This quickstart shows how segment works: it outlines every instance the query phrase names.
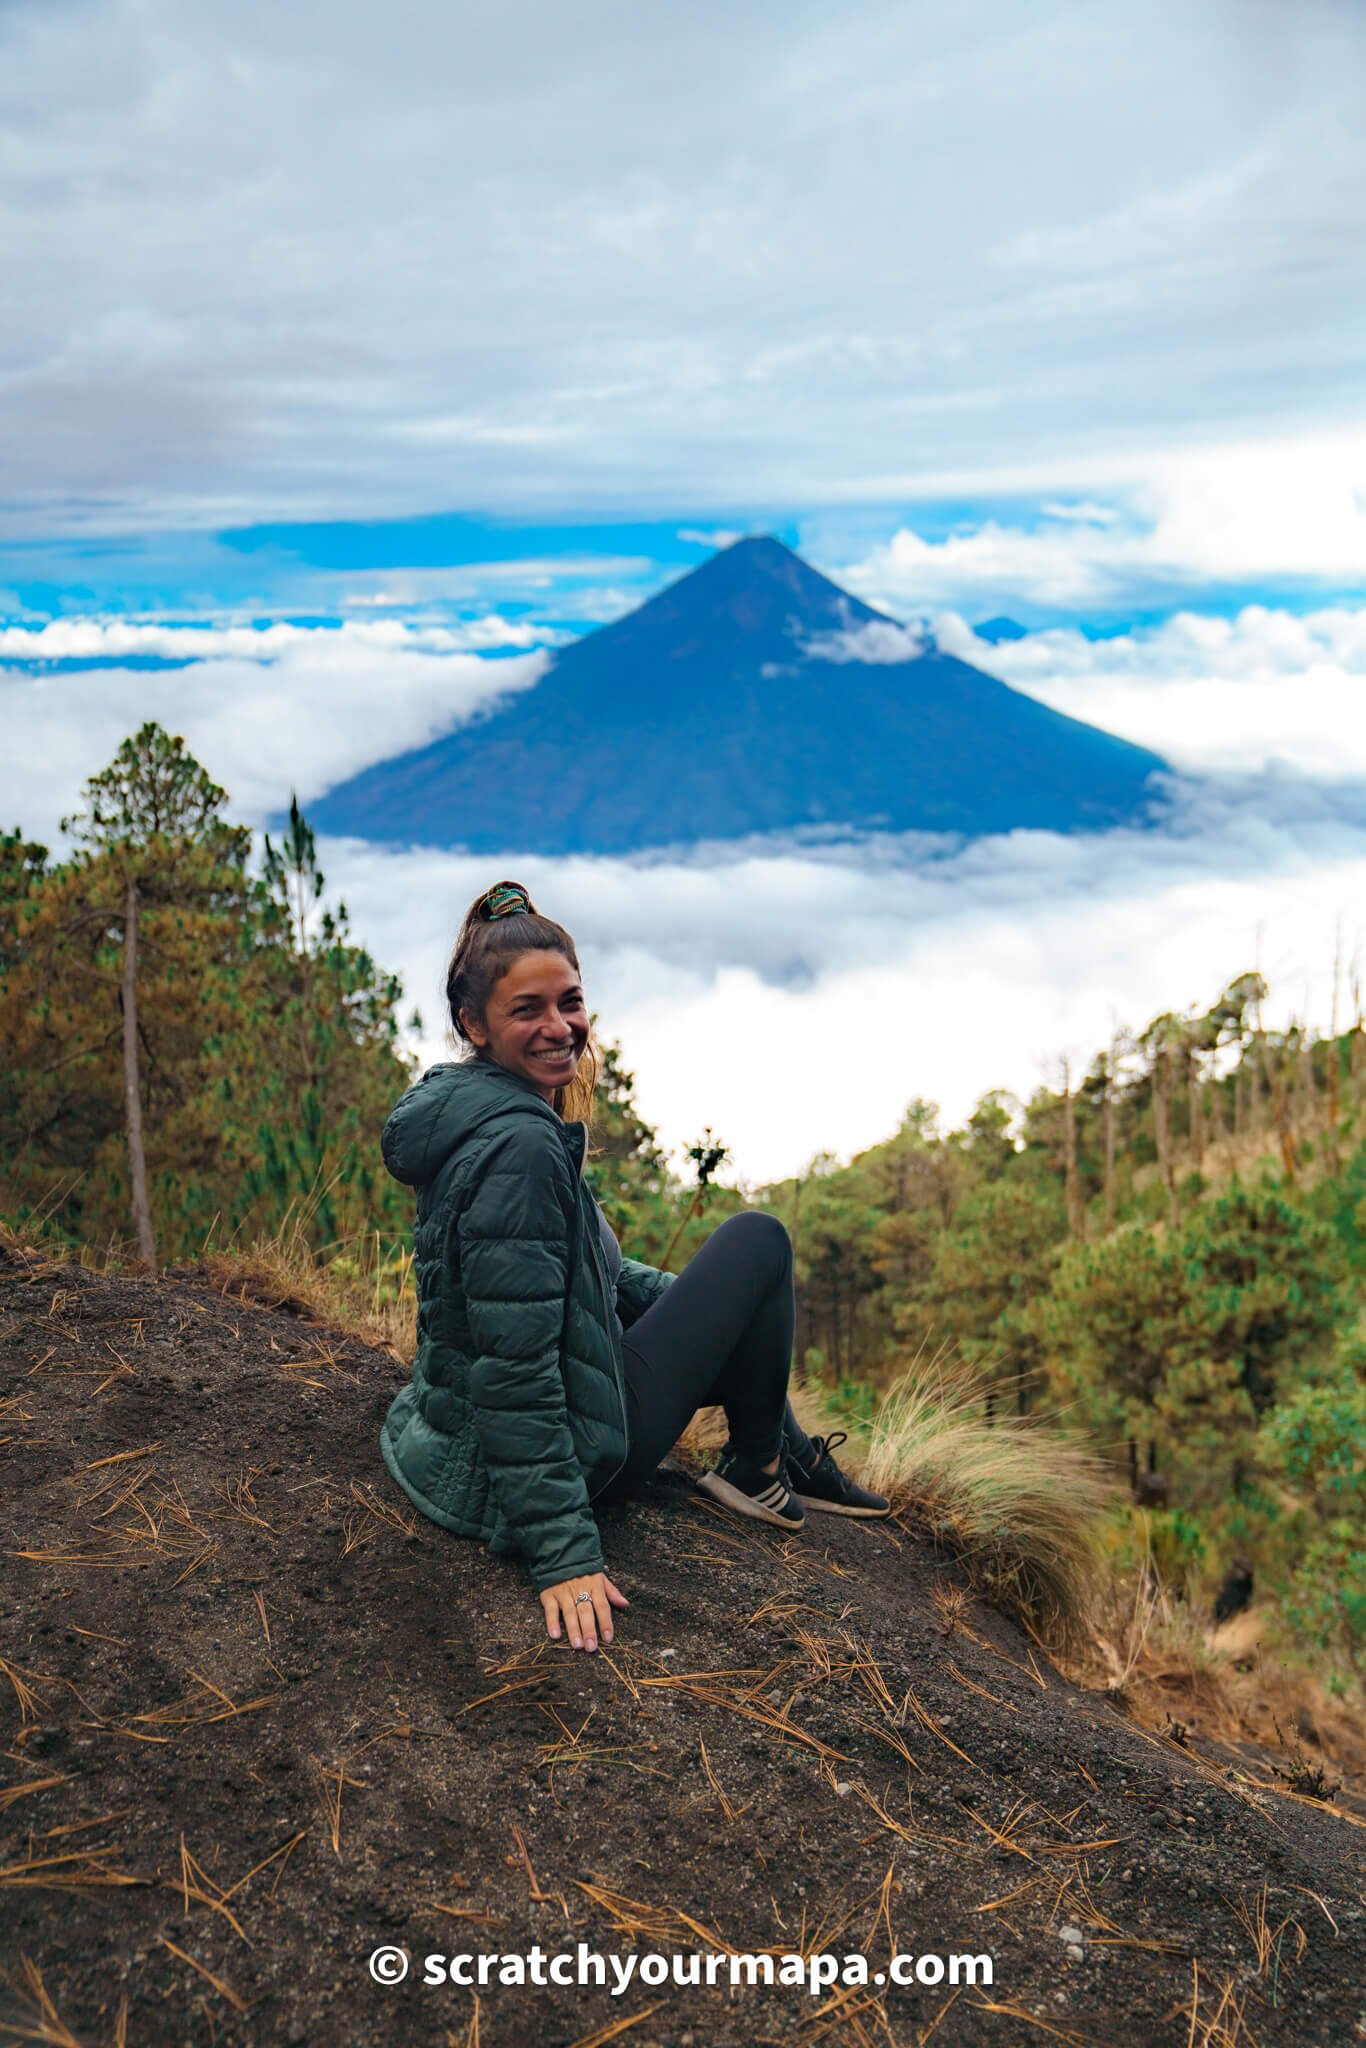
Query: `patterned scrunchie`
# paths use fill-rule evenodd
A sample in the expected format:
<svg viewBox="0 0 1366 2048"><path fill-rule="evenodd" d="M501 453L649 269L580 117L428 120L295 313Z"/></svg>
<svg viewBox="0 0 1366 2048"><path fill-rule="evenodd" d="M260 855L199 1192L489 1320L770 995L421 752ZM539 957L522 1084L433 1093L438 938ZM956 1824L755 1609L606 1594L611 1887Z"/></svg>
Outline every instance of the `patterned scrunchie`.
<svg viewBox="0 0 1366 2048"><path fill-rule="evenodd" d="M521 914L534 914L529 898L522 886L509 882L503 882L493 886L486 894L483 905L484 921L494 921L504 917Z"/></svg>

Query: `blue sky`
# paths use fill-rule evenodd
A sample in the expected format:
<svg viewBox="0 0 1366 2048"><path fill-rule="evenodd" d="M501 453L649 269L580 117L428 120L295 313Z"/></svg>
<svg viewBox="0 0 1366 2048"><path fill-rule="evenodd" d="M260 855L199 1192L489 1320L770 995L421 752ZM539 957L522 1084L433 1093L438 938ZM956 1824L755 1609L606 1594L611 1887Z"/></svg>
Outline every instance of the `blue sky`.
<svg viewBox="0 0 1366 2048"><path fill-rule="evenodd" d="M997 1082L1026 1092L1058 1052L1092 1050L1115 1018L1208 998L1260 952L1287 1005L1327 1019L1338 920L1351 967L1366 885L1366 270L1358 258L1366 185L1366 15L1353 0L1151 0L847 0L645 9L624 0L361 4L363 0L0 0L0 259L10 280L0 321L0 819L52 837L84 780L144 716L181 729L251 823L538 680L561 639L618 615L735 534L773 532L870 604L935 623L946 643L1026 691L1158 750L1200 785L1167 835L1076 846L1010 836L918 870L911 848L868 854L890 906L882 922L843 921L847 873L789 848L707 849L683 867L597 863L530 872L584 940L604 1008L670 1141L727 1118L747 1171L787 1170L805 1152L872 1142L918 1093L959 1114ZM333 844L325 866L430 1018L448 931L478 879L461 859ZM794 1120L810 1053L891 1003L902 1055L870 1058ZM814 967L804 995L768 973L797 934ZM970 628L1003 612L1030 629L1024 641L991 649Z"/></svg>

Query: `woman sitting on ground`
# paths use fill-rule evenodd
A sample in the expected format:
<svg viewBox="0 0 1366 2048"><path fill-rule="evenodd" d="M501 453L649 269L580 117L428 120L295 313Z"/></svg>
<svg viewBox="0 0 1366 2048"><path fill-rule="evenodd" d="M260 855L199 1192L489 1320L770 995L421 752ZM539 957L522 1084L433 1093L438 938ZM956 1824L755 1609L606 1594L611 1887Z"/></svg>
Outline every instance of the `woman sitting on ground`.
<svg viewBox="0 0 1366 2048"><path fill-rule="evenodd" d="M791 1532L803 1526L805 1508L861 1517L885 1515L889 1504L842 1473L830 1452L843 1437L806 1437L787 1399L794 1331L792 1252L785 1226L770 1215L748 1211L725 1220L677 1277L625 1257L582 1175L596 1067L575 945L563 927L538 913L520 884L499 882L470 907L449 966L447 992L452 1023L470 1056L431 1068L400 1100L383 1130L383 1156L391 1173L418 1191L415 1251L419 1338L412 1381L393 1400L380 1435L386 1466L420 1510L445 1527L526 1559L551 1637L591 1650L613 1638L612 1610L629 1604L605 1573L593 1505L621 1500L648 1478L700 1407L722 1406L730 1434L717 1466L699 1482L725 1508Z"/></svg>

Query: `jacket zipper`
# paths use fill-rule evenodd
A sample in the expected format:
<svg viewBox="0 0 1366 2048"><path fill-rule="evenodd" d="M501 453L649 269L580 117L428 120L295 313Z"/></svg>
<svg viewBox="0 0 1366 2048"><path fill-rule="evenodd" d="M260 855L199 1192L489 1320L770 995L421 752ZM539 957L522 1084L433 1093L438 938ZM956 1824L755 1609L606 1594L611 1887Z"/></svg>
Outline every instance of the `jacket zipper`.
<svg viewBox="0 0 1366 2048"><path fill-rule="evenodd" d="M615 1312L609 1296L591 1193L583 1180L583 1160L581 1156L578 1175L581 1189L578 1199L579 1224L582 1231L591 1222L592 1238L591 1257L603 1302L605 1315L605 1333L612 1356L614 1382L618 1395L624 1453L619 1465L589 1496L590 1500L598 1497L614 1482L628 1462L630 1445L623 1370L619 1361L619 1346L614 1335ZM586 1206L590 1213L585 1217Z"/></svg>

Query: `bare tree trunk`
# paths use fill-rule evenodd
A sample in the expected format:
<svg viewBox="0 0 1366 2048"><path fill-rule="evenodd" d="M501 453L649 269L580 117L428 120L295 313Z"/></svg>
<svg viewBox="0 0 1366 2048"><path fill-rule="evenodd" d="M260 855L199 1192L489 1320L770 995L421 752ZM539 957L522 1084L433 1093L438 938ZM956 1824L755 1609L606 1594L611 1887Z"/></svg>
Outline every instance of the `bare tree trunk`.
<svg viewBox="0 0 1366 2048"><path fill-rule="evenodd" d="M1279 1140L1283 1164L1287 1179L1293 1183L1296 1179L1298 1161L1292 1115L1282 1075L1282 1059L1288 1063L1289 1052L1283 1047L1270 1067L1274 1118Z"/></svg>
<svg viewBox="0 0 1366 2048"><path fill-rule="evenodd" d="M1318 1090L1314 1067L1313 1042L1306 1009L1306 1020L1301 1032L1299 1044L1299 1090L1303 1123L1312 1135L1318 1116Z"/></svg>
<svg viewBox="0 0 1366 2048"><path fill-rule="evenodd" d="M1331 1171L1336 1175L1340 1169L1339 1127L1340 1097L1339 1000L1340 996L1342 939L1340 916L1336 936L1326 1083L1327 1093L1327 1147Z"/></svg>
<svg viewBox="0 0 1366 2048"><path fill-rule="evenodd" d="M130 867L125 876L124 913L124 949L122 993L125 1112L133 1223L140 1257L155 1272L157 1263L148 1196L140 1084L137 1009L137 943L138 895L136 878Z"/></svg>
<svg viewBox="0 0 1366 2048"><path fill-rule="evenodd" d="M1103 1107L1104 1153L1104 1230L1107 1235L1113 1231L1115 1222L1116 1196L1115 1182L1117 1109L1116 1104L1116 1052L1113 1044L1107 1073Z"/></svg>
<svg viewBox="0 0 1366 2048"><path fill-rule="evenodd" d="M1161 1175L1166 1191L1169 1220L1174 1225L1178 1220L1178 1206L1170 1122L1171 1077L1170 1059L1167 1047L1160 1046L1156 1052L1152 1074L1152 1102L1155 1143Z"/></svg>
<svg viewBox="0 0 1366 2048"><path fill-rule="evenodd" d="M1188 1088L1191 1155L1193 1168L1197 1175L1201 1170L1206 1147L1205 1124L1204 1082L1199 1071L1198 1062L1193 1057L1190 1068Z"/></svg>
<svg viewBox="0 0 1366 2048"><path fill-rule="evenodd" d="M854 1376L857 1351L856 1346L857 1315L859 1303L856 1285L851 1277L849 1285L849 1294L847 1310L847 1370L850 1377Z"/></svg>
<svg viewBox="0 0 1366 2048"><path fill-rule="evenodd" d="M1283 1044L1273 1060L1263 1026L1261 999L1259 995L1256 1008L1257 1036L1262 1063L1262 1072L1269 1086L1273 1123L1278 1135L1284 1171L1288 1181L1293 1184L1296 1180L1297 1160L1294 1135L1284 1089L1281 1062L1286 1050Z"/></svg>
<svg viewBox="0 0 1366 2048"><path fill-rule="evenodd" d="M1268 1120L1265 1113L1271 1098L1270 1063L1265 1034L1259 1022L1254 1041L1255 1058L1249 1127L1255 1133L1264 1128ZM1260 1004L1257 1013L1260 1019Z"/></svg>
<svg viewBox="0 0 1366 2048"><path fill-rule="evenodd" d="M1070 1067L1068 1061L1063 1061L1064 1092L1063 1097L1065 1173L1066 1201L1070 1232L1075 1239L1083 1240L1085 1236L1085 1221L1078 1174L1075 1109L1075 1103L1070 1084Z"/></svg>
<svg viewBox="0 0 1366 2048"><path fill-rule="evenodd" d="M1212 1145L1222 1144L1227 1134L1225 1124L1222 1082L1218 1077L1211 1080L1207 1093L1208 1127L1208 1142Z"/></svg>

